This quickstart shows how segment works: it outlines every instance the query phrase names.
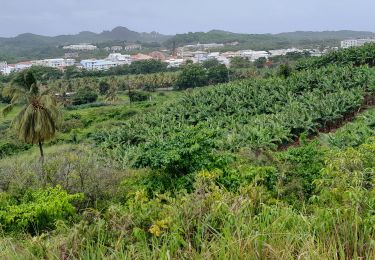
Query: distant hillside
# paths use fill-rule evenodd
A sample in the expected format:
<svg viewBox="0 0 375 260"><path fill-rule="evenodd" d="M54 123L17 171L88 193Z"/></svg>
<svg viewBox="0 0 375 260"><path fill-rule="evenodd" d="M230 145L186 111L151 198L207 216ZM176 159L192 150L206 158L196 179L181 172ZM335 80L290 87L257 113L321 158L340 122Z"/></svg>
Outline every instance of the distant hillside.
<svg viewBox="0 0 375 260"><path fill-rule="evenodd" d="M371 37L375 37L375 34L371 32L349 31L335 31L313 32L303 31L291 32L276 34L246 34L234 33L218 30L214 30L207 32L201 32L178 34L167 40L166 45L172 47L174 43L178 46L189 44L214 42L219 43L227 43L237 41L240 43L240 48L245 46L254 49L268 49L288 47L309 47L338 45L340 40L351 38Z"/></svg>
<svg viewBox="0 0 375 260"><path fill-rule="evenodd" d="M310 48L330 46L338 46L340 41L348 38L371 37L375 37L375 34L371 32L349 31L335 31L313 32L301 31L276 34L249 34L235 33L219 30L212 30L208 32L191 32L183 34L178 34L173 36L163 35L156 32L144 33L135 32L125 27L117 27L112 30L99 33L84 31L74 35L62 35L53 37L37 35L29 33L22 34L12 38L0 38L0 60L6 60L10 62L31 59L47 58L63 56L65 51L60 48L64 45L83 43L92 43L101 47L114 45L126 42L140 42L151 46L163 45L168 48L189 44L204 43L225 43L238 42L238 46L228 46L222 50L233 50L246 48L257 50L272 49L294 47ZM107 53L98 51L97 56L103 56Z"/></svg>
<svg viewBox="0 0 375 260"><path fill-rule="evenodd" d="M13 38L0 38L0 46L9 45L15 45L18 47L30 47L44 45L50 45L52 44L61 45L79 43L85 42L92 43L100 43L110 41L123 41L134 42L138 41L143 42L162 42L171 37L169 36L162 35L156 32L146 33L141 33L132 31L125 27L117 27L110 31L104 31L98 34L96 33L85 31L75 35L62 35L53 37L37 35L29 33L22 34L17 36Z"/></svg>
<svg viewBox="0 0 375 260"><path fill-rule="evenodd" d="M96 44L116 42L130 42L128 43L136 42L149 43L153 42L162 43L171 37L154 32L148 33L141 33L132 31L125 27L117 27L110 31L104 31L101 33L96 33L85 31L75 35L62 35L53 37L37 35L29 33L22 34L12 38L0 38L0 60L5 60L16 61L26 59L46 58L63 55L64 51L57 47L60 46L81 43L91 43Z"/></svg>
<svg viewBox="0 0 375 260"><path fill-rule="evenodd" d="M330 39L342 40L352 38L362 38L375 37L375 33L371 32L363 31L358 31L343 30L339 31L326 31L320 32L304 31L290 32L277 34L274 36L289 38L287 39L294 40L332 40Z"/></svg>

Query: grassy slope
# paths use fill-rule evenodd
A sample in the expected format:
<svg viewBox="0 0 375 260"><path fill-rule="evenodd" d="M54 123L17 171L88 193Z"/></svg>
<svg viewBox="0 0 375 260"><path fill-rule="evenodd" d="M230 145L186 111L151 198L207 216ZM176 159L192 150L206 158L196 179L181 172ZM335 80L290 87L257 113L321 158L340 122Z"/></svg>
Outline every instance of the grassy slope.
<svg viewBox="0 0 375 260"><path fill-rule="evenodd" d="M46 146L64 143L88 142L88 137L99 129L110 129L121 124L136 114L145 113L154 109L181 96L181 92L175 91L167 91L165 92L158 92L152 93L150 101L144 102L130 103L126 94L119 95L120 100L113 104L109 104L106 106L92 107L83 105L72 109L63 109L64 120L62 127L66 130L57 134L56 139ZM20 110L20 107L16 107L12 112L5 117L1 116L0 119L0 143L18 143L14 138L13 132L9 129L10 124L12 120ZM0 103L0 111L7 105Z"/></svg>

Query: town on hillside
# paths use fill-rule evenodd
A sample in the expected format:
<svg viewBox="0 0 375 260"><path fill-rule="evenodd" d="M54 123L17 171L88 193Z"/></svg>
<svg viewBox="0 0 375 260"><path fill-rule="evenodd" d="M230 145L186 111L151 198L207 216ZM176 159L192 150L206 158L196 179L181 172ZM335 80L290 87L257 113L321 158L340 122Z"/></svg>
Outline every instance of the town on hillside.
<svg viewBox="0 0 375 260"><path fill-rule="evenodd" d="M103 51L111 52L106 59L94 59L96 58L78 60L80 52L98 50L97 46L90 44L84 43L80 44L64 46L63 49L67 51L63 58L52 58L48 59L24 61L13 64L9 64L5 61L0 61L0 74L8 75L14 72L18 72L33 66L45 66L64 70L65 67L74 66L81 69L92 70L107 70L113 67L124 65L130 65L133 61L149 60L153 59L163 61L167 63L169 68L177 68L189 60L195 63L201 63L207 60L215 59L228 67L230 66L230 58L239 57L245 58L253 62L260 58L268 59L273 57L286 55L289 53L306 53L312 56L320 56L332 50L336 50L338 47L326 48L324 50L312 49L300 49L296 48L256 51L252 50L245 50L221 52L215 51L226 45L217 43L187 45L177 48L170 54L169 50L154 51L146 54L140 52L134 55L126 54L121 54L127 52L141 50L142 44L131 44L124 46L118 46L104 47ZM348 39L341 42L341 48L359 47L371 42L375 42L375 39ZM234 46L239 44L238 42L233 42L226 44Z"/></svg>

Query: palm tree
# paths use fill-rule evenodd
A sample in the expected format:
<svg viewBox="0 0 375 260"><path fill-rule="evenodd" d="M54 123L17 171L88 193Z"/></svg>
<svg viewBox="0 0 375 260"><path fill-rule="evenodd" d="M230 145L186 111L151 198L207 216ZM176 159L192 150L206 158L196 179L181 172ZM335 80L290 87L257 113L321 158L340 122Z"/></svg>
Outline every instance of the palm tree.
<svg viewBox="0 0 375 260"><path fill-rule="evenodd" d="M47 91L41 94L34 75L31 72L27 71L16 76L11 85L6 88L5 93L12 98L11 104L4 108L3 114L7 114L13 109L15 105L20 103L24 104L23 108L13 120L12 125L20 139L27 143L39 145L42 167L44 162L43 143L53 138L55 135L57 128L57 124L61 115L54 98L48 95Z"/></svg>

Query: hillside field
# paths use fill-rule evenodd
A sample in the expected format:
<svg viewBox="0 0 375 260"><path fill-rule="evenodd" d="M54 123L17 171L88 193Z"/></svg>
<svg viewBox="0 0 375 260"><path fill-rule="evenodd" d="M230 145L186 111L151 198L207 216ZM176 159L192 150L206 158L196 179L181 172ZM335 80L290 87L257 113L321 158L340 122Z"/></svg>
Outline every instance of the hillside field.
<svg viewBox="0 0 375 260"><path fill-rule="evenodd" d="M170 91L146 91L132 90L140 100L131 100L131 91L121 90L104 95L99 93L96 100L90 103L77 105L72 103L60 104L62 118L55 137L44 144L44 160L40 160L38 145L24 144L11 127L11 121L22 109L22 103L0 121L0 258L11 259L325 259L375 259L375 45L339 51L319 58L306 58L289 67L281 66L274 71L222 84ZM100 87L99 78L71 80L71 85L86 95L88 91ZM64 87L64 80L55 80L47 84ZM7 106L0 103L0 110Z"/></svg>

